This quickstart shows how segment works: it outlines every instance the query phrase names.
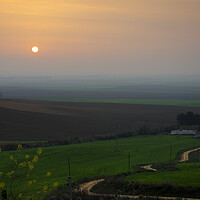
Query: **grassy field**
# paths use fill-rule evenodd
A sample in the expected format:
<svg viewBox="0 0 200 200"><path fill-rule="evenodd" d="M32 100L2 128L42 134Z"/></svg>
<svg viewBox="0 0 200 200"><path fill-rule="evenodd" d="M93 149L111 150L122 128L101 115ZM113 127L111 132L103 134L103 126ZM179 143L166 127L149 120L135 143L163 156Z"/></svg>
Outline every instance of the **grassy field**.
<svg viewBox="0 0 200 200"><path fill-rule="evenodd" d="M148 172L135 174L128 177L124 180L129 180L127 181L133 180L144 183L163 183L163 182L181 186L199 186L200 184L200 163L185 163L181 164L177 164L176 167L178 170L179 171L159 172Z"/></svg>
<svg viewBox="0 0 200 200"><path fill-rule="evenodd" d="M154 105L160 105L173 106L177 106L196 107L200 107L200 100L183 100L165 99L86 99L72 98L74 99L68 98L33 98L34 100L51 101L70 102L86 102L105 103L112 103L131 104L135 104Z"/></svg>
<svg viewBox="0 0 200 200"><path fill-rule="evenodd" d="M194 142L196 146L200 145L200 141L190 136L180 136L158 135L156 136L139 136L131 138L121 139L119 141L119 151L115 152L115 141L111 140L107 141L77 144L65 146L52 147L44 148L41 156L30 177L27 177L24 183L24 191L29 191L36 196L38 195L37 191L41 190L46 185L51 185L55 182L59 182L60 185L64 184L68 175L67 158L70 158L73 181L76 181L85 177L93 177L114 174L128 171L128 152L131 152L131 166L138 164L165 162L169 160L170 145L173 145L173 153L172 158L174 159L179 151L184 149L191 148ZM0 167L0 171L5 173L9 169L8 164L10 155L15 155L16 152L0 152L0 158L1 162ZM27 154L31 155L30 160L36 152L36 149L28 149L21 151L22 157L23 157ZM34 179L38 182L32 185L30 187L27 182ZM49 178L46 174L49 170L52 174ZM194 179L194 185L196 180L195 176L191 175ZM16 190L21 189L16 186Z"/></svg>

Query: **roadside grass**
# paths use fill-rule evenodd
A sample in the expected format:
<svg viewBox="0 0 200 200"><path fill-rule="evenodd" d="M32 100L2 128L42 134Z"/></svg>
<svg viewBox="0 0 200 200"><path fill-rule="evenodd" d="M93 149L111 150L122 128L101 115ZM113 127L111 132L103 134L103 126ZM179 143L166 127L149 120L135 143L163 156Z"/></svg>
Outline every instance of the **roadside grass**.
<svg viewBox="0 0 200 200"><path fill-rule="evenodd" d="M51 187L55 182L59 182L59 186L65 184L68 174L68 170L67 159L69 158L71 162L72 181L76 181L84 178L85 177L89 178L98 177L126 172L128 171L128 152L131 152L131 169L138 164L165 162L169 161L170 155L170 148L173 147L172 156L174 160L178 152L184 149L192 148L195 142L195 146L200 146L200 140L190 136L153 135L155 136L146 135L129 138L119 139L119 151L115 152L115 140L85 143L69 145L43 148L43 152L37 164L33 170L31 176L22 182L21 183L20 177L17 181L24 185L24 191L30 192L34 198L39 195L37 192L47 185ZM0 172L6 173L9 169L8 162L9 164L9 156L17 152L9 151L11 152L0 152ZM22 156L23 158L28 153L32 159L37 149L26 149L21 151ZM197 177L198 168L196 166L196 171L195 175L186 174L188 177L192 177L191 180L195 181L187 184L196 184L195 176ZM37 184L28 185L28 181L33 179L37 180ZM45 176L49 170L53 174L49 177ZM16 193L19 188L16 184Z"/></svg>
<svg viewBox="0 0 200 200"><path fill-rule="evenodd" d="M178 100L168 99L170 100L164 99L89 99L71 98L25 98L27 99L36 100L46 101L50 101L69 102L83 102L106 103L112 103L131 104L135 104L154 105L160 105L173 106L177 106L196 107L200 107L200 100Z"/></svg>

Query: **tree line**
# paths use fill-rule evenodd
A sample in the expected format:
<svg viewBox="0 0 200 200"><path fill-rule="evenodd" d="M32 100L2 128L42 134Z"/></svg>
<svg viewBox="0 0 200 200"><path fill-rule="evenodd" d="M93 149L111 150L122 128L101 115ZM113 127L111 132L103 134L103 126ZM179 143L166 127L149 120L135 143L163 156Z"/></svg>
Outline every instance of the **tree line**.
<svg viewBox="0 0 200 200"><path fill-rule="evenodd" d="M190 112L185 113L181 113L177 115L177 121L179 124L180 125L200 125L200 115L198 114L193 114L195 113L188 111Z"/></svg>

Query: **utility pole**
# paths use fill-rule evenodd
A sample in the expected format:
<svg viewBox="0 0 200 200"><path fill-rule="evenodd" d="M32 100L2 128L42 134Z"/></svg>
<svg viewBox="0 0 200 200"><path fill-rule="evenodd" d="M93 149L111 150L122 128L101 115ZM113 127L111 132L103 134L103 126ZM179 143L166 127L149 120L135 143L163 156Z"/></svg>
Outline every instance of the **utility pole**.
<svg viewBox="0 0 200 200"><path fill-rule="evenodd" d="M172 153L172 147L171 145L170 152L170 161L171 163Z"/></svg>
<svg viewBox="0 0 200 200"><path fill-rule="evenodd" d="M69 176L71 176L71 172L70 163L70 159L68 157L68 164Z"/></svg>
<svg viewBox="0 0 200 200"><path fill-rule="evenodd" d="M131 126L131 130L133 134L134 131L134 123L132 121Z"/></svg>
<svg viewBox="0 0 200 200"><path fill-rule="evenodd" d="M67 179L67 185L69 186L70 194L70 200L72 200L72 181L71 183L72 179L71 174L70 159L68 157L68 169L69 175Z"/></svg>
<svg viewBox="0 0 200 200"><path fill-rule="evenodd" d="M128 154L128 170L129 174L131 169L129 168L131 167L130 164L131 164L130 161L130 151Z"/></svg>
<svg viewBox="0 0 200 200"><path fill-rule="evenodd" d="M116 140L115 151L119 151L118 146L118 123L116 123Z"/></svg>

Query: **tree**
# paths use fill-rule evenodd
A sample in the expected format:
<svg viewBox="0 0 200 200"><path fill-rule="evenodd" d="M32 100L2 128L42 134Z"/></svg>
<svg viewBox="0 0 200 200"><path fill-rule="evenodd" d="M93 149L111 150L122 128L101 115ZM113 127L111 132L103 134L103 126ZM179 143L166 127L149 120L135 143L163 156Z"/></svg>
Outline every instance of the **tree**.
<svg viewBox="0 0 200 200"><path fill-rule="evenodd" d="M198 114L193 114L195 113L188 111L190 112L185 113L187 114L182 113L178 114L177 117L177 121L179 124L180 125L199 125L200 123L200 115Z"/></svg>

